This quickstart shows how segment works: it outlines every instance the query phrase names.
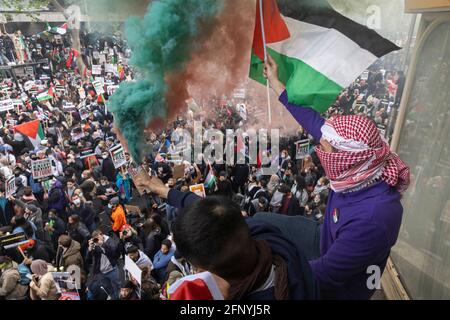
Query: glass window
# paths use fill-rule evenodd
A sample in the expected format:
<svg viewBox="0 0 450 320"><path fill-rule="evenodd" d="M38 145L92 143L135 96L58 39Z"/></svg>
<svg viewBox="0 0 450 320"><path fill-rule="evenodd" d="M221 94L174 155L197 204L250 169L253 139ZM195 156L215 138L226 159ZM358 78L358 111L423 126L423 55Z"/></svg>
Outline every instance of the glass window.
<svg viewBox="0 0 450 320"><path fill-rule="evenodd" d="M450 299L450 75L450 22L438 25L428 37L418 58L414 84L407 109L407 113L397 153L411 166L412 185L402 200L404 207L403 223L398 242L392 253L393 260L410 296L414 299Z"/></svg>

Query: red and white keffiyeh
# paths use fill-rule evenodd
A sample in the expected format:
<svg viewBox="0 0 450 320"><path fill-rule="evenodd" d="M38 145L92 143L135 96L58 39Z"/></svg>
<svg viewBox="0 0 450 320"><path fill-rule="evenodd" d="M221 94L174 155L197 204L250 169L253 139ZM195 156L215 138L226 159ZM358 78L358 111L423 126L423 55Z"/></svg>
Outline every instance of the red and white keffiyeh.
<svg viewBox="0 0 450 320"><path fill-rule="evenodd" d="M328 119L322 128L322 138L329 142L338 152L329 153L324 151L317 145L316 151L319 158L330 181L331 188L336 192L346 192L355 191L363 188L373 182L382 179L391 186L396 188L401 192L405 191L408 187L410 182L410 170L406 163L403 162L397 154L391 152L389 145L382 137L373 121L363 116L339 116Z"/></svg>

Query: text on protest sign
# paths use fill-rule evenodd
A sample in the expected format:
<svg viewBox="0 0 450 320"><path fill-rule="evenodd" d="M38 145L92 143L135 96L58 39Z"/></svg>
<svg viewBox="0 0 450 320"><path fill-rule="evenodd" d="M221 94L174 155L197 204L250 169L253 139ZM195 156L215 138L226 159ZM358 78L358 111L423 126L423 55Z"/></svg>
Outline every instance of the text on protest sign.
<svg viewBox="0 0 450 320"><path fill-rule="evenodd" d="M297 142L296 143L296 159L299 160L305 159L309 154L310 142L309 138L304 140L301 140Z"/></svg>
<svg viewBox="0 0 450 320"><path fill-rule="evenodd" d="M199 184L197 185L193 185L189 187L190 191L196 194L201 197L206 197L206 193L204 184Z"/></svg>
<svg viewBox="0 0 450 320"><path fill-rule="evenodd" d="M6 111L13 110L14 108L14 104L12 99L8 99L0 101L0 112L4 112Z"/></svg>
<svg viewBox="0 0 450 320"><path fill-rule="evenodd" d="M127 162L124 149L123 148L121 145L118 145L110 149L110 154L115 167L117 169L125 165Z"/></svg>
<svg viewBox="0 0 450 320"><path fill-rule="evenodd" d="M92 68L92 75L101 75L102 73L102 69L101 65L93 65Z"/></svg>
<svg viewBox="0 0 450 320"><path fill-rule="evenodd" d="M42 160L32 161L31 167L32 171L32 175L34 180L45 179L45 178L53 176L53 172L51 159L47 158Z"/></svg>
<svg viewBox="0 0 450 320"><path fill-rule="evenodd" d="M5 192L6 196L6 198L8 198L15 194L16 191L15 176L11 176L6 182Z"/></svg>

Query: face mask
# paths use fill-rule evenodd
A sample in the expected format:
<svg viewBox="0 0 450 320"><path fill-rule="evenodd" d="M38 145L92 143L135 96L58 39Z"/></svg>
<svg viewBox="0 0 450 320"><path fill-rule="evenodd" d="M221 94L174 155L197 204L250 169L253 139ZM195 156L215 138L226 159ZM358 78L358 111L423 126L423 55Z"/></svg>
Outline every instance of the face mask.
<svg viewBox="0 0 450 320"><path fill-rule="evenodd" d="M108 208L111 209L112 209L113 206L110 204L108 204Z"/></svg>
<svg viewBox="0 0 450 320"><path fill-rule="evenodd" d="M103 160L104 159L107 159L108 157L108 155L102 155Z"/></svg>
<svg viewBox="0 0 450 320"><path fill-rule="evenodd" d="M79 199L77 199L72 202L77 206L79 206L81 204L81 200Z"/></svg>

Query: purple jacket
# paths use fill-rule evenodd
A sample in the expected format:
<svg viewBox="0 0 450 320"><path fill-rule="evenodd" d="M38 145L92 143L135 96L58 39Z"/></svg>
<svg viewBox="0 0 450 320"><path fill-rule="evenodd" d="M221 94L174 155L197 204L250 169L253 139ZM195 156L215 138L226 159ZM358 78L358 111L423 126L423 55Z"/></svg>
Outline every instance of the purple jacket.
<svg viewBox="0 0 450 320"><path fill-rule="evenodd" d="M370 299L375 290L372 285L377 283L372 280L375 272L368 268L379 268L379 274L382 275L392 246L396 243L402 219L403 209L400 200L402 195L383 181L356 192L345 194L330 191L324 222L321 232L321 258L310 262L314 275L320 284L322 299ZM280 97L280 102L283 103L298 123L312 135L317 142L322 138L321 128L325 121L318 112L310 108L289 104L286 90ZM337 219L333 219L334 212Z"/></svg>

